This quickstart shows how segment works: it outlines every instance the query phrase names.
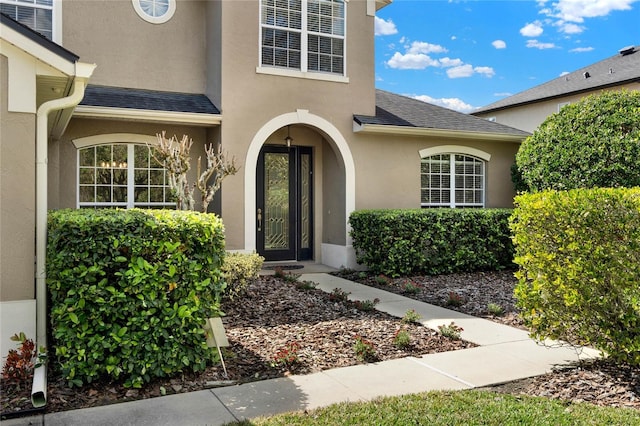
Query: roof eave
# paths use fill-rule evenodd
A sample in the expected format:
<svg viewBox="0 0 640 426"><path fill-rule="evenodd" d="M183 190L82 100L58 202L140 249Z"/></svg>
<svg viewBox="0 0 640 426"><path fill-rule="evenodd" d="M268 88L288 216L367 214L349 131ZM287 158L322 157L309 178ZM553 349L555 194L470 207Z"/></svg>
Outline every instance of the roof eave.
<svg viewBox="0 0 640 426"><path fill-rule="evenodd" d="M482 109L477 111L473 111L470 115L483 114L487 114L512 108L524 106L546 101L552 100L574 95L606 89L613 87L622 86L631 83L640 83L640 77L638 77L612 83L596 86L594 87L581 89L550 96L529 100L489 109Z"/></svg>
<svg viewBox="0 0 640 426"><path fill-rule="evenodd" d="M472 140L488 140L512 143L521 143L528 135L517 135L501 133L481 132L477 132L443 129L438 129L417 127L386 125L364 124L354 120L353 127L353 131L357 133L372 134L390 134L406 136L414 136L463 139Z"/></svg>
<svg viewBox="0 0 640 426"><path fill-rule="evenodd" d="M220 125L222 121L222 114L212 114L180 112L149 110L82 105L76 107L73 117L84 118L109 119L134 121L155 122L175 124L186 124L198 126L213 126Z"/></svg>

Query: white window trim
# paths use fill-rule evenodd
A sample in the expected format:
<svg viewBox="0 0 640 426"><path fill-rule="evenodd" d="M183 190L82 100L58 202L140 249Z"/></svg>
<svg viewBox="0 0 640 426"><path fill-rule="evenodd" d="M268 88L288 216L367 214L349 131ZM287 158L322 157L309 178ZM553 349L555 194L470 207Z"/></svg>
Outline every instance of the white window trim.
<svg viewBox="0 0 640 426"><path fill-rule="evenodd" d="M262 32L263 28L262 19L262 0L259 1L258 25L258 60L259 64L256 68L256 74L262 74L316 80L344 83L349 83L347 68L347 54L348 10L347 6L350 0L344 0L344 34L342 37L344 41L343 47L344 51L343 58L343 71L342 75L317 71L308 71L308 44L307 13L302 13L301 27L305 30L301 30L301 70L268 66L262 66ZM300 0L305 4L302 11L306 11L307 0Z"/></svg>
<svg viewBox="0 0 640 426"><path fill-rule="evenodd" d="M482 208L486 207L486 195L487 189L486 185L487 179L487 164L491 158L491 154L475 148L464 146L446 145L436 147L426 148L419 151L421 160L436 155L441 155L446 154L451 155L451 161L455 162L455 154L461 155L472 156L484 161L483 174L482 201ZM455 167L452 167L453 177L450 189L450 201L448 207L452 208L462 208L467 207L463 204L457 204L455 201ZM420 198L421 207L435 207L434 205L424 204ZM479 207L475 205L469 205L469 207ZM447 207L444 203L441 207Z"/></svg>
<svg viewBox="0 0 640 426"><path fill-rule="evenodd" d="M176 10L176 0L169 0L169 7L167 11L164 15L158 17L154 17L147 14L142 8L140 4L140 0L132 0L132 5L139 17L148 22L154 24L162 24L170 20L173 16Z"/></svg>
<svg viewBox="0 0 640 426"><path fill-rule="evenodd" d="M560 111L563 107L571 104L571 102L560 102L562 103L558 103L557 108L557 112L561 112Z"/></svg>
<svg viewBox="0 0 640 426"><path fill-rule="evenodd" d="M56 43L62 45L62 0L53 0L50 7L42 5L37 5L33 3L23 2L19 1L17 2L9 0L7 1L3 1L4 4L13 5L36 8L45 9L51 9L52 13L52 23L51 40Z"/></svg>
<svg viewBox="0 0 640 426"><path fill-rule="evenodd" d="M97 135L74 139L72 142L76 149L76 182L75 186L76 190L76 208L81 208L79 187L80 177L80 150L84 148L103 145L122 144L128 145L128 157L133 156L134 145L149 145L154 146L159 144L157 137L148 135L124 133L107 134ZM91 203L93 207L113 207L134 208L134 199L128 199L126 203ZM127 165L128 170L127 179L128 177L127 187L134 187L134 164L130 160ZM163 203L146 203L152 206L168 206L171 204Z"/></svg>

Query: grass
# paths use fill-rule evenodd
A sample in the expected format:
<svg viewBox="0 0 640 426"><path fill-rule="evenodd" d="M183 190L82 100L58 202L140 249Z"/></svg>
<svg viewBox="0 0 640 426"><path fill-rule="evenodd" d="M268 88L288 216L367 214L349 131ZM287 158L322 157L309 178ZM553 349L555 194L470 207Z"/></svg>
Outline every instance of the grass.
<svg viewBox="0 0 640 426"><path fill-rule="evenodd" d="M446 425L549 425L557 426L573 425L640 424L640 411L632 409L599 407L585 403L573 404L546 398L494 393L488 391L470 390L468 391L438 391L395 397L385 397L368 402L335 404L327 407L306 412L287 413L275 416L244 421L231 424L244 426L253 425L261 426L290 425L427 425L431 426Z"/></svg>

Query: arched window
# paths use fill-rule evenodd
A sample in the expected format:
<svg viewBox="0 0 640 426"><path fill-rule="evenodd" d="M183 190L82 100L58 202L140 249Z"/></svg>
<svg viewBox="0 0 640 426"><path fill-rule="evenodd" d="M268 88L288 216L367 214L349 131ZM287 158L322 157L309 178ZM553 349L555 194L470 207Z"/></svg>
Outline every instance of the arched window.
<svg viewBox="0 0 640 426"><path fill-rule="evenodd" d="M485 199L485 160L471 155L449 152L423 156L421 163L421 207L484 207Z"/></svg>
<svg viewBox="0 0 640 426"><path fill-rule="evenodd" d="M113 207L130 208L134 207L147 208L175 208L175 202L171 201L171 197L166 169L154 159L148 146L139 144L113 143L82 147L78 149L78 187L77 196L79 208L94 208Z"/></svg>

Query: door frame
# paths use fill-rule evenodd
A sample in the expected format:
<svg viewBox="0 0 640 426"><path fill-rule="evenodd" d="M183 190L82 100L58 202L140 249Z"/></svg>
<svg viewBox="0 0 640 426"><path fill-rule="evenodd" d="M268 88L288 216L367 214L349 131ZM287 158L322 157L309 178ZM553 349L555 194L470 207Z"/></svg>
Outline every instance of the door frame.
<svg viewBox="0 0 640 426"><path fill-rule="evenodd" d="M280 261L291 260L296 261L313 259L314 235L314 216L313 153L312 147L296 146L287 147L279 145L263 145L259 153L256 170L256 251L268 261ZM264 246L265 240L264 228L265 210L265 178L264 161L265 153L289 153L289 239L291 247L287 249L266 251ZM309 174L308 178L309 192L309 204L308 208L309 216L308 230L309 234L306 248L302 246L302 228L303 224L300 218L302 214L302 165L301 159L303 155L309 155Z"/></svg>

